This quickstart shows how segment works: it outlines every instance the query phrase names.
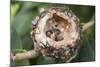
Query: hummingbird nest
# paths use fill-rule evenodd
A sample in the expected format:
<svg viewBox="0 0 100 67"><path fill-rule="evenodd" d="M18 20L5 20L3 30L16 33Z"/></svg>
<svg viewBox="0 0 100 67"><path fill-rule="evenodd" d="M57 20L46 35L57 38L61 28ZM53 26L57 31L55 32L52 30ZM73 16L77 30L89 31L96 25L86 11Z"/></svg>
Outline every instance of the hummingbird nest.
<svg viewBox="0 0 100 67"><path fill-rule="evenodd" d="M52 7L44 11L39 15L41 16L37 16L33 22L32 21L33 29L31 33L32 38L34 43L34 47L40 51L45 58L45 56L48 57L52 57L56 59L62 59L66 61L66 62L70 62L73 58L75 58L78 52L80 45L79 43L80 39L80 29L79 20L73 12L67 8L63 7Z"/></svg>

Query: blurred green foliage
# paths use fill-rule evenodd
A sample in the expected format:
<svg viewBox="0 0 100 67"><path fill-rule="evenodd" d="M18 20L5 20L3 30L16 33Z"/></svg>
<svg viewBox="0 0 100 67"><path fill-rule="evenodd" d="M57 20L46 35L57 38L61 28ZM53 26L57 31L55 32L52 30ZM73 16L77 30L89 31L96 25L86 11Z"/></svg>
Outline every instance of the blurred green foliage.
<svg viewBox="0 0 100 67"><path fill-rule="evenodd" d="M10 22L11 26L10 25L11 29L11 51L17 50L17 52L20 52L24 50L29 50L33 49L34 45L30 36L30 33L32 29L32 24L31 24L33 19L38 15L39 15L39 12L40 8L47 8L55 4L47 3L43 3L31 2L25 1L27 2L15 1L11 1L11 24ZM81 44L82 44L81 48L79 52L79 55L71 62L79 62L94 61L95 59L95 26L96 25L92 26L92 28L81 34ZM69 5L63 4L65 6L70 8L76 15L77 16L79 17L81 23L83 22L85 23L89 21L94 14L95 17L95 6L75 5ZM33 65L40 64L45 64L60 63L58 62L57 62L50 60L45 59L41 56L38 57L34 59L27 60L15 61L15 64L18 65L30 65L35 64ZM62 4L58 4L61 5L62 5Z"/></svg>

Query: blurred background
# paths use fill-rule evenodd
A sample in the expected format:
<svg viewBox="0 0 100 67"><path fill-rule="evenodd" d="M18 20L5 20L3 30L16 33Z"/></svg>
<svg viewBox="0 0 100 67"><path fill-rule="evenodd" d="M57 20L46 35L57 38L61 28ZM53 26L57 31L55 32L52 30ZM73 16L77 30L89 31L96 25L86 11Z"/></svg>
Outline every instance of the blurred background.
<svg viewBox="0 0 100 67"><path fill-rule="evenodd" d="M39 13L39 12L41 8L45 8L45 9L50 7L51 6L55 4L51 3L34 2L24 1L25 2L17 1L13 1L15 0L11 1L11 7L10 5L11 12L10 10L11 14L10 12L11 16L10 14L11 20L10 24L11 38L11 52L17 53L18 52L22 52L26 51L31 50L34 48L34 45L30 36L30 33L32 29L32 20L34 20L37 15L38 17ZM92 27L85 32L81 33L81 45L82 45L80 49L79 54L76 58L71 61L74 62L82 62L95 61L95 23ZM86 22L90 21L93 16L95 17L95 6L77 5L63 4L59 4L57 5L62 5L66 7L69 7L76 15L80 20L80 23L83 24L88 23ZM42 56L38 56L38 57L34 59L25 60L15 61L10 63L12 63L16 65L29 65L46 64L62 63L64 62L54 62L56 61L47 60Z"/></svg>

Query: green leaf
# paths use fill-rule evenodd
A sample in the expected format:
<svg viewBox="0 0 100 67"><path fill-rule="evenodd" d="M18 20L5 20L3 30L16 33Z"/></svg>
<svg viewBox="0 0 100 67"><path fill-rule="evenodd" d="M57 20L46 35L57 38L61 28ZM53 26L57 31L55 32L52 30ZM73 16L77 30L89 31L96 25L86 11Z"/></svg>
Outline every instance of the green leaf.
<svg viewBox="0 0 100 67"><path fill-rule="evenodd" d="M26 34L30 34L30 31L32 30L32 26L31 28L32 25L31 22L32 24L32 21L37 14L38 14L37 9L38 8L34 8L39 4L35 4L31 2L26 3L28 2L25 2L22 7L22 8L18 14L16 16L12 24L13 24L13 25L20 36L24 36Z"/></svg>
<svg viewBox="0 0 100 67"><path fill-rule="evenodd" d="M30 65L29 62L29 60L16 60L15 62L16 66L21 66Z"/></svg>
<svg viewBox="0 0 100 67"><path fill-rule="evenodd" d="M11 4L11 23L12 23L15 17L20 9L21 6L20 3L14 3L16 4Z"/></svg>
<svg viewBox="0 0 100 67"><path fill-rule="evenodd" d="M30 50L31 50L34 44L33 43L31 36L29 34L27 35L26 35L22 37L21 38L23 46L23 49Z"/></svg>
<svg viewBox="0 0 100 67"><path fill-rule="evenodd" d="M85 38L81 40L83 40L81 44L80 53L79 51L78 61L79 61L82 62L80 61L84 62L91 61L95 61L95 50L91 47L92 45L88 39L87 37L86 39L86 35L84 36Z"/></svg>
<svg viewBox="0 0 100 67"><path fill-rule="evenodd" d="M53 59L49 58L47 59L42 56L41 56L37 59L37 63L35 63L39 65L44 64L55 64L57 62Z"/></svg>
<svg viewBox="0 0 100 67"><path fill-rule="evenodd" d="M16 13L18 10L20 6L20 4L18 3L11 5L11 15L14 16L16 15Z"/></svg>
<svg viewBox="0 0 100 67"><path fill-rule="evenodd" d="M11 24L11 49L22 49L23 48L22 43L20 37L16 31L16 30Z"/></svg>

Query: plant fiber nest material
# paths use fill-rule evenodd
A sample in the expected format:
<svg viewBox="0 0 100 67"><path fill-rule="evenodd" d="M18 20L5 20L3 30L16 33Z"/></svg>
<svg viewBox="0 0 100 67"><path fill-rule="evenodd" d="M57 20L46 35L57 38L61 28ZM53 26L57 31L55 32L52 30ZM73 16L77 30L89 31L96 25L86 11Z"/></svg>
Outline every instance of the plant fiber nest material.
<svg viewBox="0 0 100 67"><path fill-rule="evenodd" d="M38 16L34 19L32 23L33 27L33 29L31 33L31 36L33 40L34 44L34 48L39 50L43 55L45 58L45 56L47 57L51 57L57 59L62 59L66 61L64 62L69 62L74 58L75 58L78 52L80 45L80 26L79 22L80 22L79 20L74 13L70 10L64 7L52 7L48 9L43 11L40 15L41 16Z"/></svg>

